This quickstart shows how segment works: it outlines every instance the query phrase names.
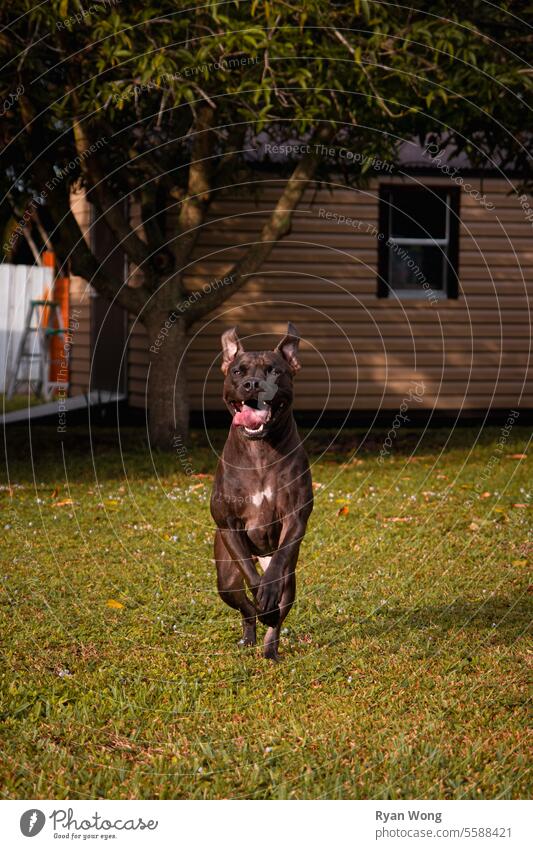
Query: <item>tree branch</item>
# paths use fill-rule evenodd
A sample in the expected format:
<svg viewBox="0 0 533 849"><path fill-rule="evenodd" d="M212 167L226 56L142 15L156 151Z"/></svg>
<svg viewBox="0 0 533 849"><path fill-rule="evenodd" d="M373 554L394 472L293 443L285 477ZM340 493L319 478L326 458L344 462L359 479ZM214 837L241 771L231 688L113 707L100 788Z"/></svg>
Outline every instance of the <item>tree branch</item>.
<svg viewBox="0 0 533 849"><path fill-rule="evenodd" d="M41 257L38 248L33 239L31 231L31 227L28 223L23 226L23 234L30 249L34 258L36 264L41 266L42 262Z"/></svg>
<svg viewBox="0 0 533 849"><path fill-rule="evenodd" d="M121 203L107 187L104 174L96 154L96 143L92 143L86 129L76 120L73 124L73 131L76 149L80 158L81 169L99 208L110 229L132 262L141 267L146 271L150 268L151 248L141 240L131 228L121 209Z"/></svg>
<svg viewBox="0 0 533 849"><path fill-rule="evenodd" d="M228 131L224 141L224 154L213 176L214 182L213 188L216 189L227 185L231 178L235 179L236 167L238 167L238 157L245 152L253 151L254 147L244 148L245 141L248 122L242 122L241 124L233 125Z"/></svg>
<svg viewBox="0 0 533 849"><path fill-rule="evenodd" d="M343 34L334 28L333 32L335 36L346 48L358 63L364 75L368 82L370 88L376 98L377 101L387 116L394 118L400 118L407 112L403 111L396 114L392 112L385 101L379 93L373 83L370 75L367 69L366 69L364 61L357 59L357 55L355 50L349 43Z"/></svg>
<svg viewBox="0 0 533 849"><path fill-rule="evenodd" d="M164 239L157 218L157 202L156 193L153 186L149 188L145 185L138 194L140 202L140 210L143 229L147 237L148 242L157 248L163 245Z"/></svg>
<svg viewBox="0 0 533 849"><path fill-rule="evenodd" d="M213 130L215 111L209 104L202 104L198 110L194 126L194 137L191 152L191 158L188 177L187 194L182 203L178 218L179 234L174 242L173 249L177 271L179 272L189 257L195 245L211 199L212 156L214 151L215 137Z"/></svg>
<svg viewBox="0 0 533 849"><path fill-rule="evenodd" d="M250 246L246 252L233 266L226 276L233 280L225 286L202 293L198 299L186 312L186 324L191 324L223 303L244 285L251 275L257 272L268 257L277 242L289 232L293 214L310 182L315 174L321 159L317 146L330 143L335 136L336 130L332 125L321 128L313 137L310 152L306 154L298 164L288 181L269 219L263 227L258 241Z"/></svg>
<svg viewBox="0 0 533 849"><path fill-rule="evenodd" d="M137 314L142 311L147 301L147 294L144 287L130 287L121 281L115 281L107 275L86 242L80 227L71 211L69 194L57 187L47 198L47 205L55 225L50 237L55 252L62 265L66 268L70 265L70 271L88 281L101 295L111 300L115 300L128 311Z"/></svg>
<svg viewBox="0 0 533 849"><path fill-rule="evenodd" d="M116 301L127 310L136 314L142 311L147 301L148 292L143 287L133 288L108 277L86 242L80 227L71 209L69 188L65 179L57 185L57 175L53 169L53 156L51 150L45 160L42 154L42 146L45 135L41 122L35 118L35 111L30 101L21 97L21 111L25 128L28 135L33 158L33 174L46 195L46 204L54 223L50 238L52 246L62 266L88 281L103 296Z"/></svg>
<svg viewBox="0 0 533 849"><path fill-rule="evenodd" d="M34 213L34 217L35 223L40 235L43 242L43 248L44 250L48 249L48 244L50 243L50 239L49 234L42 222L39 214L39 210L35 209Z"/></svg>

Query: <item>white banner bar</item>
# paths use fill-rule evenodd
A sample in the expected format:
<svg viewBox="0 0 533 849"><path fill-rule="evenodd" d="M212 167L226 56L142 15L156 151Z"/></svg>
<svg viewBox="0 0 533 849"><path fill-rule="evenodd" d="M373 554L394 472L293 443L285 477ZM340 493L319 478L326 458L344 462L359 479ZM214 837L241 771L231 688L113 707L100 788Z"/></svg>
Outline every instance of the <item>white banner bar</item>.
<svg viewBox="0 0 533 849"><path fill-rule="evenodd" d="M523 849L533 846L533 803L526 801L154 801L1 801L1 845L9 848L22 846L46 849L63 845L133 847L192 847L196 849L235 849L240 846L252 849L270 849L279 845L283 849L317 849L383 847L458 847L500 847L504 849Z"/></svg>

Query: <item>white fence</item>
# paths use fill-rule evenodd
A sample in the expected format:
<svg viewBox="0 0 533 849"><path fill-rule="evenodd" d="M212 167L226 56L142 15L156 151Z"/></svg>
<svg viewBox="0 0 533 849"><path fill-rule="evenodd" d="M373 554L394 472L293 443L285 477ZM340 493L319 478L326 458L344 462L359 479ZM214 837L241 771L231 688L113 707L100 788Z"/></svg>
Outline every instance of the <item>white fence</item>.
<svg viewBox="0 0 533 849"><path fill-rule="evenodd" d="M4 264L0 264L0 394L5 392L13 368L16 355L25 325L26 316L30 300L35 299L40 299L44 296L46 289L51 288L53 279L53 269L45 267Z"/></svg>

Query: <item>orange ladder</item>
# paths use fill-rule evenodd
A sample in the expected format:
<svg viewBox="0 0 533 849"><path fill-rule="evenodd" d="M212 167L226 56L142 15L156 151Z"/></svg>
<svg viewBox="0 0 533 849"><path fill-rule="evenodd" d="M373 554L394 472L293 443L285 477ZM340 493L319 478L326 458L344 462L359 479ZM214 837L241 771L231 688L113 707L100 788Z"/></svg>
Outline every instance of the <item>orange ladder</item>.
<svg viewBox="0 0 533 849"><path fill-rule="evenodd" d="M68 383L50 379L50 348L52 339L64 336L65 330L63 323L60 305L57 301L46 300L31 300L28 309L24 331L18 349L14 367L9 383L7 394L8 400L12 397L20 383L32 387L36 394L47 401L51 399L54 390L68 388ZM31 368L34 361L38 362L38 376L33 378ZM33 344L28 350L27 343L33 338ZM37 319L34 325L34 315ZM22 367L27 364L26 370Z"/></svg>

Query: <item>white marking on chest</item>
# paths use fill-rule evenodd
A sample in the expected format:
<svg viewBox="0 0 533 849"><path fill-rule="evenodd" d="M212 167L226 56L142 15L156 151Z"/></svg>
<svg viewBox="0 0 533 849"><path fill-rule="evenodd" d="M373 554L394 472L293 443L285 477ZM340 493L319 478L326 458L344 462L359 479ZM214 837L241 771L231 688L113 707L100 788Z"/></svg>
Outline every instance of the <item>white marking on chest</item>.
<svg viewBox="0 0 533 849"><path fill-rule="evenodd" d="M258 560L262 570L263 570L264 573L267 569L269 565L272 558L272 556L264 556L260 557L258 556Z"/></svg>
<svg viewBox="0 0 533 849"><path fill-rule="evenodd" d="M259 507L262 503L265 498L268 502L273 494L271 487L267 486L263 491L259 491L251 495L251 500L255 507Z"/></svg>

